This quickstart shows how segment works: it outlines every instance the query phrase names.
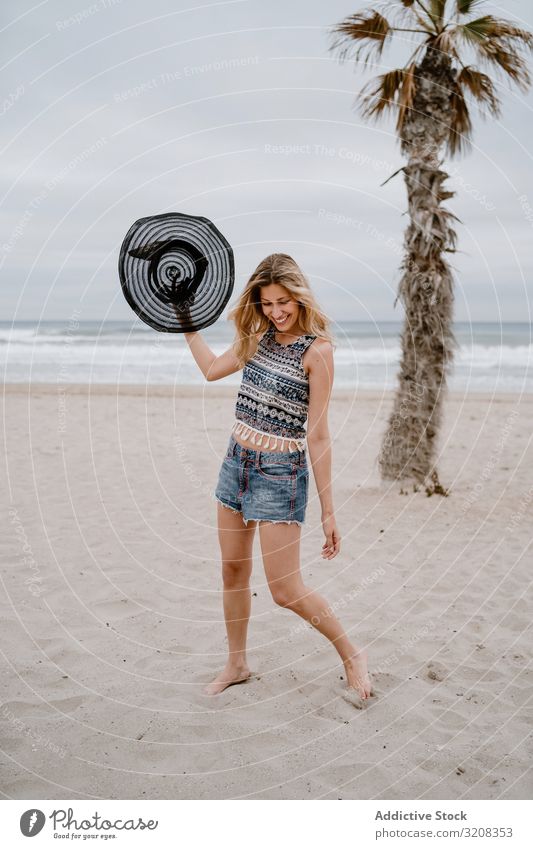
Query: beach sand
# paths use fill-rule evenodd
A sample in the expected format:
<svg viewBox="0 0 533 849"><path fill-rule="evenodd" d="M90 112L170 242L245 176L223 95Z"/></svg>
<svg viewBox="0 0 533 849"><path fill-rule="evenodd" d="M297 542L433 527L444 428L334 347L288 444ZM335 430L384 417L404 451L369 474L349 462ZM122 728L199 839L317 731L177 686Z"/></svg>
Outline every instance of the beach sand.
<svg viewBox="0 0 533 849"><path fill-rule="evenodd" d="M341 660L326 639L291 612L276 606L265 583L256 534L249 655L253 678L213 699L201 692L226 661L214 488L233 419L235 389L221 382L201 387L148 387L9 385L4 392L3 501L1 635L2 796L19 799L141 798L152 799L528 799L533 792L531 632L533 396L450 395L446 401L439 467L441 482L452 490L448 498L408 492L379 480L376 460L392 397L390 393L334 391L330 411L336 515L343 540L341 554L329 562L320 557L323 536L312 470L308 512L301 545L303 580L326 596L354 641L368 647L375 694L361 710L346 701Z"/></svg>

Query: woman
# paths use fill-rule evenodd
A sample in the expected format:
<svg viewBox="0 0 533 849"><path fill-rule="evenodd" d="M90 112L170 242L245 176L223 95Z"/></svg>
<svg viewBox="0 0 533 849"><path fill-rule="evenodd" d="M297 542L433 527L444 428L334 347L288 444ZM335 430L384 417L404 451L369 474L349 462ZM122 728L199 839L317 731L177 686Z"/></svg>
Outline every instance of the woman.
<svg viewBox="0 0 533 849"><path fill-rule="evenodd" d="M243 682L251 675L246 658L246 640L251 604L250 582L254 533L258 524L265 574L275 602L304 618L332 642L343 662L349 687L366 700L372 693L367 667L367 651L352 644L324 598L303 583L299 560L300 536L306 510L309 474L305 446L305 435L320 500L322 524L325 537L321 557L332 560L340 551L340 537L335 518L331 486L331 449L327 415L333 379L333 350L327 317L321 312L303 272L290 256L278 253L269 256L257 266L229 317L235 321L237 335L232 347L217 358L197 331L184 334L200 370L208 381L217 380L245 368L236 404L236 417L216 488L218 532L222 558L223 601L229 651L226 666L204 692L214 696L232 684ZM307 435L303 426L307 418Z"/></svg>

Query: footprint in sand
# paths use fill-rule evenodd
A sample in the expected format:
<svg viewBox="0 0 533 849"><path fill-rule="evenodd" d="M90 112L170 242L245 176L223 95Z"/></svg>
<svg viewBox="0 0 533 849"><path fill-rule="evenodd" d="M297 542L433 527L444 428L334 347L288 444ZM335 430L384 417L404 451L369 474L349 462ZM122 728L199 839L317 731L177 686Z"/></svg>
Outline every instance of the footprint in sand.
<svg viewBox="0 0 533 849"><path fill-rule="evenodd" d="M52 699L33 702L22 700L7 702L0 705L3 711L4 715L8 716L7 712L18 718L30 719L33 718L39 718L44 714L48 715L54 708L61 713L67 713L74 712L77 708L83 704L85 698L76 696L62 699Z"/></svg>
<svg viewBox="0 0 533 849"><path fill-rule="evenodd" d="M321 694L323 697L323 702L309 712L325 719L340 723L348 724L353 718L353 709L362 710L366 707L367 703L371 704L374 700L371 698L363 700L356 690L350 689L343 683L339 683L334 685L331 690L324 689ZM318 701L321 695L317 693L312 701Z"/></svg>
<svg viewBox="0 0 533 849"><path fill-rule="evenodd" d="M430 661L427 665L426 670L427 677L432 680L439 681L439 682L445 680L448 675L448 671L446 667L442 664L438 662L434 661Z"/></svg>
<svg viewBox="0 0 533 849"><path fill-rule="evenodd" d="M338 693L344 701L359 710L363 709L364 707L373 703L377 697L378 692L371 676L370 683L370 698L362 699L357 690L345 686L336 688L336 693Z"/></svg>
<svg viewBox="0 0 533 849"><path fill-rule="evenodd" d="M343 688L340 694L344 701L356 708L356 709L361 710L364 708L366 703L368 699L363 700L359 694L354 689Z"/></svg>

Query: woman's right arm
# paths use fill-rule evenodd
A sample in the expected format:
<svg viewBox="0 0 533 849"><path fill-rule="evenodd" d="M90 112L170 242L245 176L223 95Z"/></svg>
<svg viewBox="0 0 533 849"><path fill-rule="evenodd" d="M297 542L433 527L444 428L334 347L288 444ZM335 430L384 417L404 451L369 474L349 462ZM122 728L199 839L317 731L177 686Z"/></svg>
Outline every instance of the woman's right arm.
<svg viewBox="0 0 533 849"><path fill-rule="evenodd" d="M238 371L242 368L239 364L233 350L233 346L222 354L218 356L211 350L201 335L199 331L183 333L195 360L206 380L211 382L220 379Z"/></svg>

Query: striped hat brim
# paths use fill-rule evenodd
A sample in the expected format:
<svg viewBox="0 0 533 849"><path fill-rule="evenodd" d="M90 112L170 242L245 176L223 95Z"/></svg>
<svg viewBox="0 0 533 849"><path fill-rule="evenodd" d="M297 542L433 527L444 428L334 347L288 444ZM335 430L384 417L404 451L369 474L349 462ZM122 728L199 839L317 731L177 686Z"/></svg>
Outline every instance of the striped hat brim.
<svg viewBox="0 0 533 849"><path fill-rule="evenodd" d="M119 255L118 268L123 293L129 305L144 322L158 331L179 333L196 331L209 326L217 320L231 297L234 283L234 260L232 248L217 227L208 218L180 213L167 213L139 219L133 224L124 238Z"/></svg>

